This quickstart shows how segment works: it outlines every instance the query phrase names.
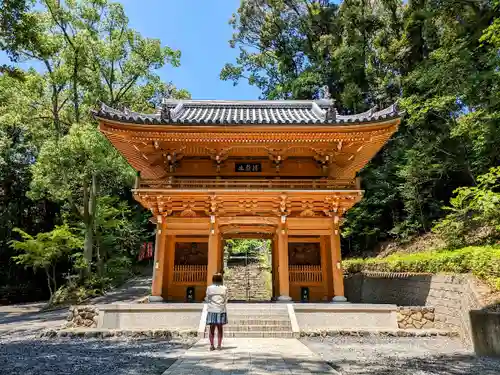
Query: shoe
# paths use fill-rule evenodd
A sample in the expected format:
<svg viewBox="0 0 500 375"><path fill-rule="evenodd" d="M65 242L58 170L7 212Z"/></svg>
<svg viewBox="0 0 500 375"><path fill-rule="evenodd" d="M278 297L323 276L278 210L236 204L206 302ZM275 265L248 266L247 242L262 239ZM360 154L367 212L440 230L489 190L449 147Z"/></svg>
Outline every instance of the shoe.
<svg viewBox="0 0 500 375"><path fill-rule="evenodd" d="M214 345L213 347L212 345L210 348L210 351L214 351L215 349Z"/></svg>

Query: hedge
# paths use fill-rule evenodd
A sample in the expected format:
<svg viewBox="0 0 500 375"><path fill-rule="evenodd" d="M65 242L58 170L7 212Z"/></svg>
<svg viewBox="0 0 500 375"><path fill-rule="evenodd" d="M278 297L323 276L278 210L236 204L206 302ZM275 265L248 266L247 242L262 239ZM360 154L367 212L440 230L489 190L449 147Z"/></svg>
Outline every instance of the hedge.
<svg viewBox="0 0 500 375"><path fill-rule="evenodd" d="M396 253L385 258L347 259L343 262L344 270L349 273L354 273L364 271L397 272L436 273L471 273L485 281L497 290L500 290L500 246L474 246L455 250L440 250L408 254L400 254Z"/></svg>

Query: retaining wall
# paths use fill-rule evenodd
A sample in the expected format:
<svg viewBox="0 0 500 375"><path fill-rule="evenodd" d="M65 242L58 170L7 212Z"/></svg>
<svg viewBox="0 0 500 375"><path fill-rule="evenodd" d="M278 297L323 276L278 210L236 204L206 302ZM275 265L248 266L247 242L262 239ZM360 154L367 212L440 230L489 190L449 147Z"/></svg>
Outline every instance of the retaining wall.
<svg viewBox="0 0 500 375"><path fill-rule="evenodd" d="M472 277L465 275L449 275L405 274L375 272L371 273L359 273L345 277L345 290L348 301L354 303L394 304L400 306L428 306L434 308L434 327L440 329L450 329L460 332L468 345L472 344L472 335L469 311L483 308L473 286Z"/></svg>

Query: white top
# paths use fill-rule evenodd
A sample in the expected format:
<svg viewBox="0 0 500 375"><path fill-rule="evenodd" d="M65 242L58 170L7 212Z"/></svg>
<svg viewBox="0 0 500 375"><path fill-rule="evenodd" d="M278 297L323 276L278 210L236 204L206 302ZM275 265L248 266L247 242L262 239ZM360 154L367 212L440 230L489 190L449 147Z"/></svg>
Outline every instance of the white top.
<svg viewBox="0 0 500 375"><path fill-rule="evenodd" d="M226 313L227 293L227 287L223 285L217 285L213 284L209 286L208 285L206 293L207 311L215 313Z"/></svg>

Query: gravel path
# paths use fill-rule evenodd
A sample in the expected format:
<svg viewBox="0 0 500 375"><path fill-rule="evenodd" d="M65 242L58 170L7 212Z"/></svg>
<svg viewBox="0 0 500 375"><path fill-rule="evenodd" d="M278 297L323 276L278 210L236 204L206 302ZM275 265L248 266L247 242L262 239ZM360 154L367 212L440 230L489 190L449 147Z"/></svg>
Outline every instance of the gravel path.
<svg viewBox="0 0 500 375"><path fill-rule="evenodd" d="M323 339L317 338L311 338L302 340L311 350L319 355L343 375L466 375L500 375L500 359L474 357L473 353L464 348L459 340L455 338L438 337L424 338L350 337L332 337Z"/></svg>
<svg viewBox="0 0 500 375"><path fill-rule="evenodd" d="M21 304L4 306L0 306L0 338L13 335L35 335L46 329L60 327L66 323L66 318L68 314L68 308L66 307L57 310L42 312L39 310L46 304L42 303L30 303L28 304ZM151 287L151 276L146 275L131 279L121 286L115 289L110 291L105 295L94 299L85 304L102 304L125 303L131 303L143 297L148 295Z"/></svg>
<svg viewBox="0 0 500 375"><path fill-rule="evenodd" d="M0 375L96 375L100 374L113 375L160 375L170 367L175 360L185 352L192 342L170 342L151 340L132 341L120 340L55 340L23 339L17 338L0 339Z"/></svg>

